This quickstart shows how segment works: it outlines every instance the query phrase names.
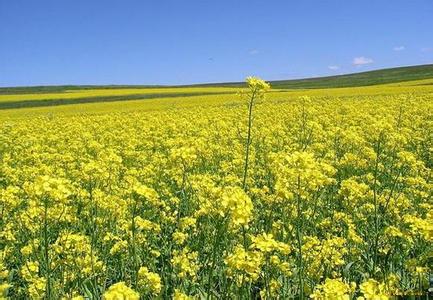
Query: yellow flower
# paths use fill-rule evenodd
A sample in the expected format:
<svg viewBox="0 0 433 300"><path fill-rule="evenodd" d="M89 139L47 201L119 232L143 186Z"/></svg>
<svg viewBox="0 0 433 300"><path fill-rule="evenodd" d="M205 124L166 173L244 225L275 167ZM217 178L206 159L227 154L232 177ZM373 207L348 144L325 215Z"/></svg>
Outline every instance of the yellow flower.
<svg viewBox="0 0 433 300"><path fill-rule="evenodd" d="M250 221L252 216L253 210L253 204L251 200L245 192L239 187L226 187L223 191L220 202L221 210L223 215L227 213L230 215L230 226L235 229L243 225L247 225Z"/></svg>
<svg viewBox="0 0 433 300"><path fill-rule="evenodd" d="M140 267L138 274L139 285L144 287L144 289L148 291L154 295L158 295L160 292L162 287L161 280L160 276L156 273L150 272L147 267Z"/></svg>
<svg viewBox="0 0 433 300"><path fill-rule="evenodd" d="M292 200L295 196L307 201L313 198L311 194L324 187L331 184L335 181L332 177L336 171L331 165L323 161L316 159L312 153L296 151L288 155L284 153L274 156L274 172L277 180L275 186L278 195L285 200Z"/></svg>
<svg viewBox="0 0 433 300"><path fill-rule="evenodd" d="M363 282L360 286L360 290L363 294L363 298L361 299L370 300L386 300L390 299L385 284L379 282L373 279L368 279L367 281Z"/></svg>
<svg viewBox="0 0 433 300"><path fill-rule="evenodd" d="M278 297L280 295L278 294L281 287L281 283L278 281L274 279L270 279L272 280L269 283L269 289L267 290L261 290L260 293L261 299L274 299Z"/></svg>
<svg viewBox="0 0 433 300"><path fill-rule="evenodd" d="M37 262L31 261L27 261L23 267L22 265L21 271L21 275L25 280L29 282L33 281L33 277L34 278L38 276L39 268L39 263Z"/></svg>
<svg viewBox="0 0 433 300"><path fill-rule="evenodd" d="M173 266L177 272L179 278L183 279L189 277L194 280L199 267L197 264L198 253L194 251L190 251L190 250L187 246L180 251L176 250L173 253L173 257L171 260Z"/></svg>
<svg viewBox="0 0 433 300"><path fill-rule="evenodd" d="M173 296L173 300L193 300L194 298L183 293L180 290L176 289L175 288L175 292Z"/></svg>
<svg viewBox="0 0 433 300"><path fill-rule="evenodd" d="M270 84L261 79L260 78L251 76L246 78L246 82L249 88L255 91L266 91L270 89Z"/></svg>
<svg viewBox="0 0 433 300"><path fill-rule="evenodd" d="M7 299L6 296L8 290L11 286L10 284L6 283L0 283L0 299Z"/></svg>
<svg viewBox="0 0 433 300"><path fill-rule="evenodd" d="M28 293L31 299L43 299L45 295L46 285L46 278L40 277L35 277L34 279L33 277L28 287Z"/></svg>
<svg viewBox="0 0 433 300"><path fill-rule="evenodd" d="M173 234L173 239L176 244L180 245L184 243L188 236L188 235L182 232L178 232L178 231L174 233Z"/></svg>
<svg viewBox="0 0 433 300"><path fill-rule="evenodd" d="M121 240L119 241L117 241L110 250L110 254L112 255L121 254L123 253L124 254L126 253L128 249L128 245L127 241Z"/></svg>
<svg viewBox="0 0 433 300"><path fill-rule="evenodd" d="M124 282L118 282L118 283L111 285L105 293L104 293L102 298L105 300L138 300L140 299L140 295L132 289L127 286Z"/></svg>
<svg viewBox="0 0 433 300"><path fill-rule="evenodd" d="M262 233L264 234L259 235L255 237L252 237L252 245L249 247L253 249L255 248L265 253L276 251L281 253L287 255L291 252L291 250L290 246L282 242L275 241L272 234Z"/></svg>
<svg viewBox="0 0 433 300"><path fill-rule="evenodd" d="M323 300L351 300L351 295L354 291L356 284L353 283L350 285L342 281L342 279L333 279L327 278L324 283L317 286L314 291L310 296L312 299Z"/></svg>
<svg viewBox="0 0 433 300"><path fill-rule="evenodd" d="M247 281L253 281L257 280L260 274L262 264L264 263L264 258L262 252L258 251L246 251L242 246L238 245L234 248L233 252L225 258L225 262L228 267L228 276L236 278L238 284L241 284L243 279ZM246 277L242 276L246 274Z"/></svg>

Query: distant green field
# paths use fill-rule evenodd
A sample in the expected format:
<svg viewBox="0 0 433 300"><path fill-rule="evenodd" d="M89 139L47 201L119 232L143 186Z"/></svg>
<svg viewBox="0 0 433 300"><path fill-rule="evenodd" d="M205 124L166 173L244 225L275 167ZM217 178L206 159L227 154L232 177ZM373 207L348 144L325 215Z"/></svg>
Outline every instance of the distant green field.
<svg viewBox="0 0 433 300"><path fill-rule="evenodd" d="M323 77L300 79L270 81L272 87L283 89L305 89L328 88L365 86L403 82L414 80L420 80L433 78L433 64L392 68L349 74ZM12 87L0 88L0 95L5 94L9 94L60 93L68 91L81 90L89 90L102 89L106 90L119 89L132 89L163 88L202 87L236 87L243 86L244 82L227 82L225 83L219 83L199 84L179 86L147 85L72 85L50 86Z"/></svg>
<svg viewBox="0 0 433 300"><path fill-rule="evenodd" d="M231 94L237 92L237 88L229 87L185 87L173 88L169 87L161 88L147 87L149 88L120 88L100 89L96 88L92 89L76 89L52 92L16 93L0 94L0 109L11 109L32 107L53 106L102 102L116 102L121 101L144 100L159 98L170 98L185 97L202 96L220 94Z"/></svg>
<svg viewBox="0 0 433 300"><path fill-rule="evenodd" d="M188 97L233 94L245 84L233 82L229 83L202 84L186 86L132 86L124 85L118 86L114 85L102 86L73 86L69 85L59 86L44 86L0 88L0 110L50 106L106 102L116 102L138 100L146 100L164 98L183 98ZM327 93L324 89L385 85L400 86L428 86L433 84L433 65L423 65L379 70L345 75L316 78L293 80L270 81L272 88L274 92L315 90L323 94Z"/></svg>
<svg viewBox="0 0 433 300"><path fill-rule="evenodd" d="M88 102L82 102L79 97L61 100L42 100L34 99L31 106L11 108L1 107L11 104L7 102L0 102L0 122L7 120L31 117L86 115L115 113L170 111L174 109L182 109L186 110L211 107L231 107L244 105L236 92L240 88L200 87L191 88L179 89L184 95L174 96L171 88L161 89L159 96L154 98L153 90L149 88L148 93L144 98L134 99L134 94L127 94L136 91L127 89L107 90L95 90L77 91L65 94L71 97L76 95L81 97L85 94L91 95L97 93L100 97L90 97ZM346 102L357 101L361 99L392 98L397 95L404 97L427 97L433 100L433 79L403 82L390 84L359 87L316 89L292 89L282 90L272 89L266 96L266 103L281 103L297 101L302 97L307 96L313 99L338 99ZM125 94L121 100L112 99L105 101L106 97L100 94L110 93L115 94ZM53 93L49 94L18 95L16 96L36 97L57 96ZM185 94L188 90L192 94Z"/></svg>
<svg viewBox="0 0 433 300"><path fill-rule="evenodd" d="M284 89L311 89L330 88L353 87L377 85L403 82L415 80L420 80L433 78L433 64L425 65L393 68L342 75L301 79L289 80L284 80L270 81L273 88ZM232 82L230 83L222 83L208 84L205 86L241 86L244 84L240 82Z"/></svg>

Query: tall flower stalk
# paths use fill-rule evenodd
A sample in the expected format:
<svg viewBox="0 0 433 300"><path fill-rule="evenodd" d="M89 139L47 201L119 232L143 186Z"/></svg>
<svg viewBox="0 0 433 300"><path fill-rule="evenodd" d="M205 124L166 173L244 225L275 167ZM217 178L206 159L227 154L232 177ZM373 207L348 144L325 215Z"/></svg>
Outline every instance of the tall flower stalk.
<svg viewBox="0 0 433 300"><path fill-rule="evenodd" d="M245 149L244 174L243 172L243 189L246 190L246 183L249 163L249 159L251 140L251 133L253 117L253 108L256 101L263 99L266 91L270 89L270 84L259 78L255 77L247 77L246 81L248 88L246 95L247 102L248 106L248 128Z"/></svg>

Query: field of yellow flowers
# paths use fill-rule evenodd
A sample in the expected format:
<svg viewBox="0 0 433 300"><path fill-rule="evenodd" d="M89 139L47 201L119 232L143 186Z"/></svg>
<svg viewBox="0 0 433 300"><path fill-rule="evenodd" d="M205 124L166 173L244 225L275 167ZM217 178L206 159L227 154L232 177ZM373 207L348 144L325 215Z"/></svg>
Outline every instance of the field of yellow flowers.
<svg viewBox="0 0 433 300"><path fill-rule="evenodd" d="M9 110L0 112L0 299L259 299L388 299L400 295L425 295L433 272L433 152L433 86L385 86L305 91L266 91L267 85L257 80L249 81L250 89L242 94L207 95L183 98L88 104Z"/></svg>

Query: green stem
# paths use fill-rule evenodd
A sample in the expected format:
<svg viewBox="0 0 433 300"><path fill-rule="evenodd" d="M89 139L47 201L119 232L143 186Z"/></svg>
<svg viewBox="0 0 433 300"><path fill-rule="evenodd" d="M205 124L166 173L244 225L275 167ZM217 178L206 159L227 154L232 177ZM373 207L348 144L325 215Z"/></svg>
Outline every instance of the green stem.
<svg viewBox="0 0 433 300"><path fill-rule="evenodd" d="M378 257L378 245L379 231L378 233L379 227L379 223L378 225L379 219L378 213L377 192L377 181L378 171L380 144L380 137L379 137L376 148L376 153L377 157L376 157L374 173L373 190L374 213L374 243L373 248L374 246L373 268L373 276L374 274L376 269Z"/></svg>
<svg viewBox="0 0 433 300"><path fill-rule="evenodd" d="M44 247L45 269L46 267L46 298L49 299L51 298L51 273L49 257L49 251L48 246L49 248L48 233L48 224L47 220L48 214L48 200L44 198L44 225L43 229Z"/></svg>
<svg viewBox="0 0 433 300"><path fill-rule="evenodd" d="M244 167L243 184L243 189L246 190L246 182L248 169L249 159L249 151L251 142L251 138L252 118L252 114L254 101L256 94L256 90L253 90L250 98L248 110L249 110L248 123L248 129L246 145L245 163Z"/></svg>
<svg viewBox="0 0 433 300"><path fill-rule="evenodd" d="M131 226L132 236L132 246L133 266L133 279L135 288L137 286L138 278L138 262L136 250L136 235L135 237L136 231L136 226L135 222L136 210L137 202L135 198L134 201L132 216L132 222Z"/></svg>
<svg viewBox="0 0 433 300"><path fill-rule="evenodd" d="M216 260L217 252L219 249L219 239L221 235L220 229L219 231L218 229L214 237L213 250L212 259L212 263L211 267L209 271L208 278L208 282L207 295L207 299L210 299L210 292L212 287L212 283L213 271L215 267L216 263Z"/></svg>
<svg viewBox="0 0 433 300"><path fill-rule="evenodd" d="M298 274L299 278L300 300L304 298L304 290L303 269L303 265L302 244L302 226L303 228L302 215L301 198L299 193L300 189L300 177L298 176L297 184L298 188L297 199L297 213L296 232L297 240L299 255L299 270Z"/></svg>
<svg viewBox="0 0 433 300"><path fill-rule="evenodd" d="M91 250L90 248L91 262L92 273L93 279L92 278L93 284L93 291L95 295L96 298L99 298L99 294L96 274L95 269L95 255L94 250L96 247L97 227L98 205L96 201L94 201L93 192L93 185L91 185L89 189L89 194L91 206L92 214L92 221L91 242Z"/></svg>

